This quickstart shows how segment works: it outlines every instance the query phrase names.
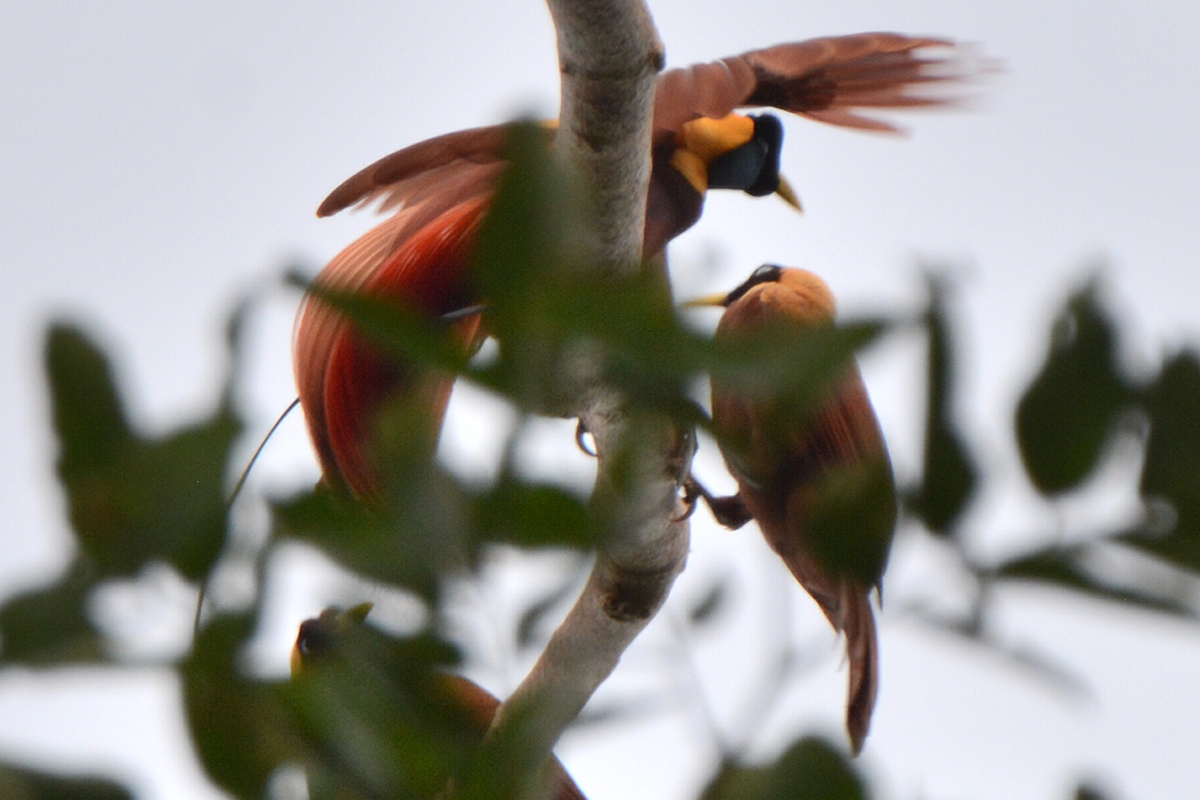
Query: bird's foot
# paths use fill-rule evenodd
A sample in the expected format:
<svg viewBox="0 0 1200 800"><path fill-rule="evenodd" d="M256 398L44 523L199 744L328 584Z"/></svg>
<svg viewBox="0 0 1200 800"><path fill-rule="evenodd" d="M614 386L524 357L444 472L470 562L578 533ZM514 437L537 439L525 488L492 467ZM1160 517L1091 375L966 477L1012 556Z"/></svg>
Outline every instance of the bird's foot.
<svg viewBox="0 0 1200 800"><path fill-rule="evenodd" d="M718 497L711 493L693 477L689 477L684 484L683 501L688 508L678 521L686 519L692 515L699 499L703 499L717 522L728 529L737 530L753 519L740 494Z"/></svg>

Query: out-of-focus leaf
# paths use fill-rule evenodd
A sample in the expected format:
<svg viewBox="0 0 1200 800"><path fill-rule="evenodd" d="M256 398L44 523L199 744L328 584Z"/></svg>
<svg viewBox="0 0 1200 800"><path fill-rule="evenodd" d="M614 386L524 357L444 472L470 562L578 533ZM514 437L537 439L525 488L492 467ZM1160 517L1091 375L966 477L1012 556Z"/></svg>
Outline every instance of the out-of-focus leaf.
<svg viewBox="0 0 1200 800"><path fill-rule="evenodd" d="M703 800L743 800L748 797L757 800L794 800L798 798L810 798L824 800L865 800L870 797L868 786L847 758L823 740L813 737L806 737L796 742L773 763L762 767L749 767L727 764L704 791Z"/></svg>
<svg viewBox="0 0 1200 800"><path fill-rule="evenodd" d="M1184 352L1170 359L1164 366L1160 376L1145 394L1145 408L1150 420L1150 428L1140 485L1141 494L1151 498L1158 497L1167 500L1175 511L1175 526L1164 536L1161 531L1146 531L1147 535L1126 537L1125 541L1177 565L1193 570L1200 570L1200 363L1194 353Z"/></svg>
<svg viewBox="0 0 1200 800"><path fill-rule="evenodd" d="M660 692L651 692L633 697L628 697L603 703L590 702L572 723L571 730L578 731L615 722L624 723L661 714L670 707L671 701Z"/></svg>
<svg viewBox="0 0 1200 800"><path fill-rule="evenodd" d="M1153 611L1166 612L1192 617L1196 614L1191 606L1182 599L1163 592L1156 592L1150 586L1116 585L1097 574L1086 565L1090 545L1040 551L1004 564L994 573L997 578L1036 582L1080 592L1086 595L1127 605L1136 605Z"/></svg>
<svg viewBox="0 0 1200 800"><path fill-rule="evenodd" d="M474 502L474 530L479 537L488 541L524 547L562 546L586 549L594 546L595 540L591 515L583 502L565 490L553 486L528 484L515 480L502 480L497 486L483 493Z"/></svg>
<svg viewBox="0 0 1200 800"><path fill-rule="evenodd" d="M505 724L491 730L486 740L472 759L459 784L457 795L462 800L519 800L534 795L550 745L537 730L533 722L540 714L548 713L543 707L548 701L544 697L526 696L524 703L510 703L505 709Z"/></svg>
<svg viewBox="0 0 1200 800"><path fill-rule="evenodd" d="M1097 286L1093 281L1071 298L1055 323L1048 360L1019 403L1016 416L1016 433L1023 461L1034 486L1044 494L1060 493L1077 487L1095 468L1111 436L1116 420L1131 399L1131 391L1118 371L1112 322L1099 304Z"/></svg>
<svg viewBox="0 0 1200 800"><path fill-rule="evenodd" d="M498 701L467 680L440 672L460 658L454 648L428 634L401 640L390 639L367 625L337 625L335 638L323 647L319 657L304 661L302 670L285 692L296 717L297 728L313 755L307 763L312 797L427 798L437 795L462 768L482 739Z"/></svg>
<svg viewBox="0 0 1200 800"><path fill-rule="evenodd" d="M242 426L226 406L207 420L160 438L141 437L129 430L105 355L79 331L67 325L54 325L47 336L46 361L60 450L58 471L67 493L72 524L84 552L102 575L126 577L136 574L146 562L159 559L169 562L186 578L197 579L208 573L223 544L227 519L224 479L231 448Z"/></svg>
<svg viewBox="0 0 1200 800"><path fill-rule="evenodd" d="M107 357L81 332L66 324L56 324L49 329L46 345L46 367L52 395L54 425L60 440L59 471L65 478L77 474L85 474L110 468L120 459L132 436Z"/></svg>
<svg viewBox="0 0 1200 800"><path fill-rule="evenodd" d="M860 585L869 587L878 583L884 571L897 519L897 502L893 475L889 463L881 459L863 464L844 465L828 471L813 490L811 523L805 532L805 545L831 574L852 576Z"/></svg>
<svg viewBox="0 0 1200 800"><path fill-rule="evenodd" d="M575 282L576 288L557 297L560 306L554 313L568 320L575 335L593 346L590 351L598 360L600 377L607 383L619 389L630 404L648 410L658 410L687 422L694 417L687 390L692 380L705 371L712 343L683 326L658 275L650 270L630 277L586 275Z"/></svg>
<svg viewBox="0 0 1200 800"><path fill-rule="evenodd" d="M512 124L507 155L509 163L489 211L481 226L470 269L479 295L488 303L488 326L500 343L500 357L489 373L491 383L524 409L554 413L571 399L570 367L579 341L569 334L570 322L554 310L562 307L562 297L576 290L572 279L583 274L583 226L579 224L582 197L550 154L550 134L544 127L529 123Z"/></svg>
<svg viewBox="0 0 1200 800"><path fill-rule="evenodd" d="M727 604L729 596L729 582L724 579L713 580L708 590L688 611L688 620L694 626L703 626L709 624L716 619Z"/></svg>
<svg viewBox="0 0 1200 800"><path fill-rule="evenodd" d="M571 594L579 590L580 578L576 569L564 575L558 584L524 610L520 616L516 631L516 643L519 648L527 648L540 643L538 633L545 618L556 608L566 601Z"/></svg>
<svg viewBox="0 0 1200 800"><path fill-rule="evenodd" d="M414 591L428 599L436 597L440 574L465 566L469 560L463 529L463 519L460 515L441 517L423 504L431 499L414 495L405 509L386 509L349 499L321 486L313 491L275 506L276 535L295 538L318 547L343 565L365 576Z"/></svg>
<svg viewBox="0 0 1200 800"><path fill-rule="evenodd" d="M731 340L726 339L714 341L706 365L715 386L729 387L740 396L753 400L769 400L778 407L778 415L786 426L810 414L817 403L827 398L831 386L842 379L856 352L878 338L887 329L887 323L876 320L798 330L794 325L767 325Z"/></svg>
<svg viewBox="0 0 1200 800"><path fill-rule="evenodd" d="M252 633L250 617L218 618L200 633L192 656L183 666L185 704L194 744L203 766L214 782L238 798L262 798L275 772L285 766L302 766L308 777L310 797L345 800L426 799L437 794L460 768L482 737L488 722L481 721L471 698L464 699L444 688L450 678L436 671L459 661L455 648L427 634L396 641L363 624L339 625L335 637L314 659L304 661L299 676L284 684L255 680L239 669L239 655Z"/></svg>
<svg viewBox="0 0 1200 800"><path fill-rule="evenodd" d="M239 657L252 632L252 620L248 617L219 617L199 633L191 656L182 666L185 707L195 749L209 777L222 788L239 798L257 800L264 797L271 777L281 766L303 762L306 751L297 737L291 711L285 703L280 684L257 682L246 676L238 666Z"/></svg>
<svg viewBox="0 0 1200 800"><path fill-rule="evenodd" d="M8 764L0 764L0 797L4 800L132 800L133 795L128 789L113 781L99 777L63 776Z"/></svg>
<svg viewBox="0 0 1200 800"><path fill-rule="evenodd" d="M352 570L369 577L403 587L433 600L439 584L439 575L473 565L480 544L470 527L471 497L468 491L434 461L437 430L430 429L428 413L420 396L401 394L386 403L377 416L370 460L379 470L382 485L378 496L362 502L343 492L321 486L312 492L276 506L277 532L315 545Z"/></svg>
<svg viewBox="0 0 1200 800"><path fill-rule="evenodd" d="M921 486L914 500L915 509L930 530L941 535L950 534L972 495L977 482L977 469L970 456L953 420L954 357L945 299L946 290L942 280L931 276L929 282L931 301L926 316L928 339L928 405L926 421L923 477Z"/></svg>
<svg viewBox="0 0 1200 800"><path fill-rule="evenodd" d="M1081 783L1077 788L1074 796L1074 800L1108 800L1111 796L1094 785L1090 783Z"/></svg>
<svg viewBox="0 0 1200 800"><path fill-rule="evenodd" d="M738 422L740 416L711 425L725 459L734 471L749 476L766 476L797 460L797 439L852 367L854 351L875 338L883 329L882 323L860 323L844 326L797 329L795 325L765 326L714 341L710 368L714 395L726 395L754 405L754 426ZM839 498L847 498L854 485L866 480L882 491L864 512L878 511L895 519L895 488L889 467L885 475L875 473L875 467L887 467L886 460L861 471L851 468L829 476L828 512L841 517ZM894 524L885 531L872 528L866 538L868 561L885 558ZM855 537L851 543L829 542L833 548L858 547L863 536L839 524L836 532L850 530Z"/></svg>
<svg viewBox="0 0 1200 800"><path fill-rule="evenodd" d="M102 637L92 626L85 612L85 604L95 584L95 575L85 564L77 560L56 584L19 595L7 601L0 610L0 663L17 663L29 666L49 666L67 663L103 661L105 655Z"/></svg>
<svg viewBox="0 0 1200 800"><path fill-rule="evenodd" d="M409 589L431 600L436 597L440 575L475 566L484 544L506 544L522 547L567 547L587 550L595 545L593 514L583 502L563 489L507 478L491 488L468 491L431 461L422 469L413 469L381 502L363 503L322 487L276 506L277 533L313 544L350 569L372 578Z"/></svg>
<svg viewBox="0 0 1200 800"><path fill-rule="evenodd" d="M337 291L313 283L298 275L290 275L288 282L310 293L355 321L356 329L383 349L403 358L405 362L431 366L452 373L463 371L468 360L447 333L449 326L395 300Z"/></svg>

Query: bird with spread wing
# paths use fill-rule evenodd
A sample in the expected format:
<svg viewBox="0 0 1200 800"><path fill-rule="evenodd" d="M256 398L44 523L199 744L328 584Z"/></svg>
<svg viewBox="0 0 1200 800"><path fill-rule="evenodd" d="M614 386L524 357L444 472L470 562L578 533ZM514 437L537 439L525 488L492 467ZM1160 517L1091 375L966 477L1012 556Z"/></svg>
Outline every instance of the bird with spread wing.
<svg viewBox="0 0 1200 800"><path fill-rule="evenodd" d="M742 115L738 108L773 108L829 124L868 131L895 132L897 128L865 111L947 105L953 99L917 90L958 81L969 75L961 50L948 40L886 33L870 33L783 44L704 64L664 72L658 79L653 113L652 166L645 219L644 258L660 256L668 242L698 221L708 189L738 189L756 197L776 193L799 206L779 172L783 127L772 114ZM506 164L506 127L499 125L450 133L409 146L366 167L333 191L317 210L320 217L372 203L393 214L335 256L315 280L322 289L397 301L432 319L445 319L456 346L466 355L478 348L486 333L481 313L468 313L485 298L472 297L468 269L473 243ZM326 482L364 499L377 495L381 483L371 444L378 412L387 400L403 392L421 407L436 436L453 386L453 375L414 369L374 347L343 314L315 295L308 295L298 315L294 339L294 365L300 400Z"/></svg>

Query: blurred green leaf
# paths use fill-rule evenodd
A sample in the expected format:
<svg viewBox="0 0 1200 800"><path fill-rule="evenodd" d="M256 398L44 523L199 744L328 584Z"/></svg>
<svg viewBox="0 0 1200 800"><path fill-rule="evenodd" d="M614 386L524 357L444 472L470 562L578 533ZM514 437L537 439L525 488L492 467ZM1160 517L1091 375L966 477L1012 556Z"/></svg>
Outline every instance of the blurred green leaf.
<svg viewBox="0 0 1200 800"><path fill-rule="evenodd" d="M427 671L420 675L391 675L388 670L396 664L396 653L364 653L353 647L354 658L339 657L334 664L322 664L309 675L303 675L294 683L294 702L304 736L322 753L316 764L333 791L325 796L342 797L347 789L354 786L362 797L423 799L436 796L461 769L482 738L486 725L473 718L470 712L436 688L438 678Z"/></svg>
<svg viewBox="0 0 1200 800"><path fill-rule="evenodd" d="M894 480L890 464L884 459L875 459L865 463L844 464L827 470L812 490L811 524L805 529L804 544L831 574L852 576L860 585L869 587L879 583L885 567L897 520L897 503Z"/></svg>
<svg viewBox="0 0 1200 800"><path fill-rule="evenodd" d="M370 505L319 486L314 491L275 505L276 535L295 538L318 547L338 562L362 575L411 590L432 601L437 595L440 575L468 565L469 549L461 510L452 515L442 516L425 503L437 504L438 500L417 494L389 506Z"/></svg>
<svg viewBox="0 0 1200 800"><path fill-rule="evenodd" d="M129 790L115 782L100 777L63 776L13 765L0 763L0 797L4 800L132 800L133 796Z"/></svg>
<svg viewBox="0 0 1200 800"><path fill-rule="evenodd" d="M726 387L748 400L769 400L779 408L778 415L789 426L810 415L817 404L827 398L832 385L844 378L848 363L852 364L855 353L878 338L889 325L883 321L861 321L803 329L792 325L766 325L736 337L715 340L705 364L715 387Z"/></svg>
<svg viewBox="0 0 1200 800"><path fill-rule="evenodd" d="M749 767L727 764L704 791L703 800L795 800L801 798L817 800L866 800L869 796L867 783L858 773L848 759L826 742L816 737L806 737L797 741L773 763L762 767Z"/></svg>
<svg viewBox="0 0 1200 800"><path fill-rule="evenodd" d="M1140 483L1141 494L1148 498L1162 498L1169 502L1175 513L1174 524L1168 532L1152 529L1125 537L1126 542L1167 560L1178 566L1200 572L1200 363L1194 353L1183 352L1168 360L1156 382L1148 388L1144 398L1145 409L1150 421L1150 429Z"/></svg>
<svg viewBox="0 0 1200 800"><path fill-rule="evenodd" d="M52 395L54 425L60 441L59 470L65 481L76 475L85 475L113 467L123 454L132 435L113 377L111 367L106 357L81 331L60 322L50 327L46 344L46 367Z"/></svg>
<svg viewBox="0 0 1200 800"><path fill-rule="evenodd" d="M322 487L276 506L277 533L313 544L347 567L369 577L409 589L434 600L441 575L476 565L483 544L502 543L525 547L559 546L587 549L595 543L592 515L584 502L559 488L525 482L510 474L490 488L466 487L441 467L434 457L437 431L430 431L421 396L401 394L387 403L377 417L370 458L380 472L383 484L380 496L363 503L343 492Z"/></svg>
<svg viewBox="0 0 1200 800"><path fill-rule="evenodd" d="M592 518L585 503L567 491L553 486L530 484L509 478L500 481L495 487L479 495L474 503L473 531L483 540L523 547L564 546L587 550L595 545Z"/></svg>
<svg viewBox="0 0 1200 800"><path fill-rule="evenodd" d="M319 653L307 659L285 693L296 716L297 730L313 754L307 762L311 797L430 798L444 789L448 780L459 773L482 739L498 701L467 680L441 672L459 661L458 650L429 634L395 640L364 624L345 624L327 612L316 623L331 622Z"/></svg>
<svg viewBox="0 0 1200 800"><path fill-rule="evenodd" d="M591 352L600 361L600 378L621 391L631 405L662 412L683 420L696 419L688 393L689 384L706 369L712 343L683 326L659 275L650 269L628 277L585 275L573 280L570 290L557 296L559 307L553 311L569 322L571 329L582 339L595 345Z"/></svg>
<svg viewBox="0 0 1200 800"><path fill-rule="evenodd" d="M308 292L355 321L356 329L381 348L409 363L434 367L449 373L457 373L464 370L469 358L449 334L450 325L440 319L434 319L394 298L371 297L356 293L337 291L313 283L302 276L288 275L288 282Z"/></svg>
<svg viewBox="0 0 1200 800"><path fill-rule="evenodd" d="M1026 469L1035 487L1044 494L1056 494L1075 488L1093 471L1110 438L1117 418L1131 399L1131 392L1117 367L1113 323L1099 304L1097 284L1093 281L1071 297L1055 323L1047 362L1019 402L1016 418L1017 439Z"/></svg>
<svg viewBox="0 0 1200 800"><path fill-rule="evenodd" d="M71 521L83 550L102 575L127 577L136 574L147 561L161 559L170 563L185 577L196 580L208 573L223 544L227 519L224 479L231 449L242 425L225 406L207 420L160 438L146 438L130 432L106 357L83 333L63 323L51 327L46 345L46 366L51 388L55 425L60 447L58 471L67 493Z"/></svg>
<svg viewBox="0 0 1200 800"><path fill-rule="evenodd" d="M729 581L725 579L717 579L712 582L709 588L698 602L693 603L688 612L688 621L694 626L704 626L710 624L716 619L729 603L730 588Z"/></svg>
<svg viewBox="0 0 1200 800"><path fill-rule="evenodd" d="M1074 800L1108 800L1111 796L1094 785L1090 783L1083 783L1078 786L1074 795Z"/></svg>
<svg viewBox="0 0 1200 800"><path fill-rule="evenodd" d="M582 197L550 153L551 133L544 127L530 122L511 125L506 169L489 212L482 223L472 257L471 273L479 296L487 300L489 329L500 343L500 359L486 374L486 381L524 409L553 414L570 400L569 369L579 340L570 333L571 322L557 311L576 289L574 279L583 277L583 226L579 224Z"/></svg>
<svg viewBox="0 0 1200 800"><path fill-rule="evenodd" d="M590 563L590 558L585 559L581 556L576 568L563 573L558 581L552 588L522 611L515 632L515 640L517 647L522 649L538 645L542 642L539 633L546 618L580 590L582 579L587 574L582 568Z"/></svg>
<svg viewBox="0 0 1200 800"><path fill-rule="evenodd" d="M928 391L922 483L913 502L914 508L930 530L941 535L950 534L973 494L978 478L978 471L970 456L953 419L953 401L955 368L951 332L946 307L944 279L929 276L930 305L925 318L928 335Z"/></svg>
<svg viewBox="0 0 1200 800"><path fill-rule="evenodd" d="M22 664L28 666L50 666L68 663L95 662L105 660L104 638L92 627L86 613L86 603L95 584L96 575L84 562L77 560L55 584L12 597L0 609L0 662Z"/></svg>
<svg viewBox="0 0 1200 800"><path fill-rule="evenodd" d="M544 741L533 721L546 712L543 707L549 702L546 698L526 695L523 703L509 703L505 709L505 724L489 731L487 738L471 760L462 776L456 796L462 800L522 800L536 795L536 789L552 743Z"/></svg>
<svg viewBox="0 0 1200 800"><path fill-rule="evenodd" d="M755 405L755 426L744 425L740 419L723 429L713 424L712 431L720 443L722 455L735 471L749 476L774 474L780 465L793 461L796 435L829 398L833 387L843 380L857 350L874 340L884 329L883 323L863 322L846 325L799 329L794 325L765 325L737 336L714 340L709 364L714 397L724 394ZM751 441L752 427L760 429L765 433Z"/></svg>
<svg viewBox="0 0 1200 800"><path fill-rule="evenodd" d="M254 681L245 675L238 662L252 632L252 619L248 616L218 617L199 633L191 655L181 666L186 714L196 752L209 777L223 789L244 800L258 800L266 796L266 789L272 776L281 766L303 762L306 751L297 736L291 712L285 702L280 684Z"/></svg>
<svg viewBox="0 0 1200 800"><path fill-rule="evenodd" d="M486 543L507 544L522 547L565 547L588 549L594 546L594 526L591 513L582 501L560 488L507 478L491 488L469 492L432 464L418 491L411 482L408 491L394 502L373 504L361 502L322 487L276 506L277 533L313 544L347 567L369 577L415 591L430 600L436 598L440 576L476 564L481 547Z"/></svg>

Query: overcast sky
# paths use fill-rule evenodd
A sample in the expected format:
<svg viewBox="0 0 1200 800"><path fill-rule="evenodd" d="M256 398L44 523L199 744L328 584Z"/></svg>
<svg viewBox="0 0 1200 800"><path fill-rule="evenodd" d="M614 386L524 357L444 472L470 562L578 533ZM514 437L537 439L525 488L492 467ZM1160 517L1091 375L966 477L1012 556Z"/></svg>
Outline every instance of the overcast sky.
<svg viewBox="0 0 1200 800"><path fill-rule="evenodd" d="M254 286L271 290L256 317L246 407L254 430L263 430L294 395L288 358L296 294L275 287L286 262L319 266L371 222L365 215L318 221L312 211L331 188L371 160L426 137L531 111L552 116L557 105L557 71L550 17L535 0L324 3L10 3L0 14L0 263L10 283L0 298L0 356L5 533L0 539L0 595L51 578L69 548L54 469L39 354L44 325L56 313L83 318L119 358L119 373L140 424L153 431L181 423L211 407L223 365L221 327L234 300ZM801 218L776 201L714 196L703 221L671 250L679 296L729 287L764 260L807 267L827 277L846 313L914 309L922 297L921 264L937 265L958 278L965 396L960 411L996 479L997 491L981 500L979 547L1004 547L1057 518L1028 502L1007 431L1017 392L1041 358L1050 313L1081 280L1099 270L1130 335L1123 343L1133 365L1200 337L1196 185L1200 185L1200 6L1193 2L988 3L651 0L671 66L812 36L888 29L968 40L1007 65L965 113L906 115L910 138L881 138L789 120L783 167L807 207ZM883 687L864 763L893 798L1060 798L1078 775L1100 773L1126 798L1183 797L1195 791L1200 630L1129 611L1095 611L1047 592L1014 591L1002 597L1001 631L1084 673L1094 697L1066 703L1037 681L903 619L882 617ZM150 672L88 690L68 678L8 674L0 682L0 754L95 765L114 759L147 798L196 797L197 767L177 752L184 742L172 681ZM845 675L811 601L787 583L762 546L718 531L705 521L695 525L692 565L674 594L694 597L728 559L741 559L730 575L748 585L769 574L747 605L789 597L792 623L820 657L771 721L757 752L768 753L772 733L838 729ZM568 737L561 751L589 797L683 797L696 788L683 777L708 754L694 714L675 714L641 727L636 735L679 746L629 748L627 733ZM915 348L900 341L867 355L865 367L901 475L917 464L920 410ZM311 482L316 469L297 415L268 450L259 483L278 488ZM735 724L739 695L719 690L751 679L740 665L700 641L691 645L718 719ZM456 401L445 443L447 460L462 465L494 426L466 396ZM633 684L649 673L655 647L679 647L665 622L624 668ZM1118 493L1064 512L1066 522L1130 512L1130 496ZM279 640L324 600L297 591ZM546 470L584 472L570 445L541 461ZM481 668L501 694L521 678L511 664ZM922 573L907 560L895 567L901 592ZM710 446L697 469L720 471ZM478 587L478 605L503 585Z"/></svg>

